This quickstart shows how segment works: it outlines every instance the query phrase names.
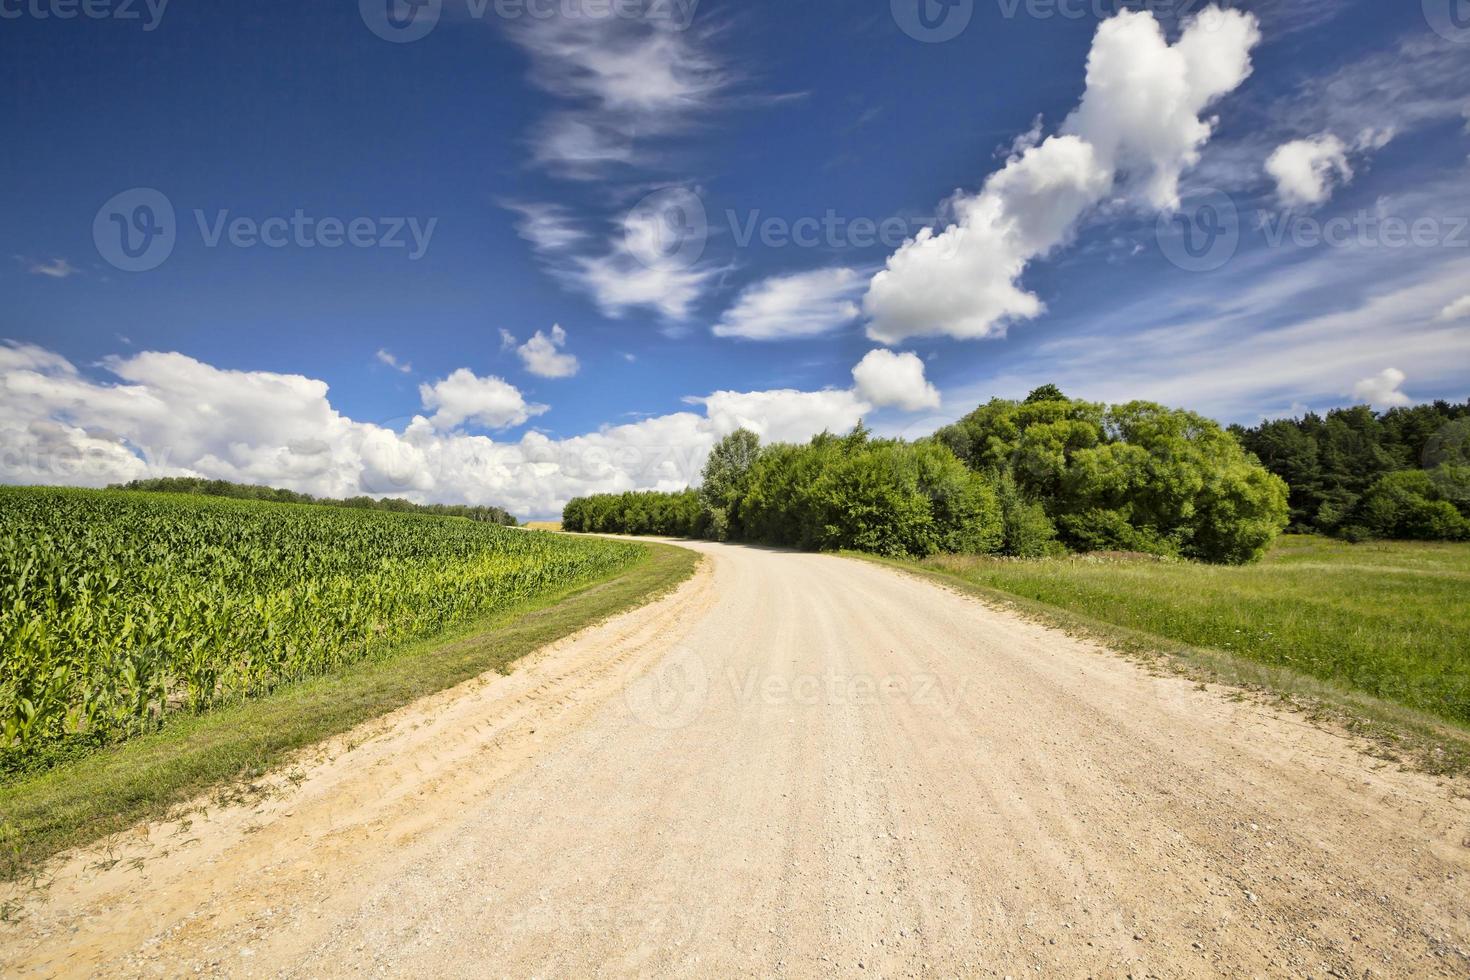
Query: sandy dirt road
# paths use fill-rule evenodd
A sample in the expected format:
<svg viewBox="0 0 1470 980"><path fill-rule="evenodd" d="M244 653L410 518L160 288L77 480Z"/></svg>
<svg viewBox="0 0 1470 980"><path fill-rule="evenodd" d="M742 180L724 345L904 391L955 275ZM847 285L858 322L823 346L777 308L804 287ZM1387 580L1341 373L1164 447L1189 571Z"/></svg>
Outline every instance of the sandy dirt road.
<svg viewBox="0 0 1470 980"><path fill-rule="evenodd" d="M1470 806L1461 787L1384 765L1298 718L1149 672L1111 653L885 568L842 558L697 544L710 560L677 594L538 653L511 677L482 679L404 709L300 762L297 783L257 806L212 807L184 822L155 825L60 866L46 902L30 901L21 925L0 927L0 974L21 975L766 976L1413 976L1470 974Z"/></svg>

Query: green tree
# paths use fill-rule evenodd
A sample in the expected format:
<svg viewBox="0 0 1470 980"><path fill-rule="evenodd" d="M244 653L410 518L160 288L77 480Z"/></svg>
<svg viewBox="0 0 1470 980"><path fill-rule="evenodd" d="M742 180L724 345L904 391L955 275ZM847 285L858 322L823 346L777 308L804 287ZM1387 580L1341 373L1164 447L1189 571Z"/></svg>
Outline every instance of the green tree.
<svg viewBox="0 0 1470 980"><path fill-rule="evenodd" d="M752 434L734 434L715 448L702 490L671 494L635 493L578 498L567 503L562 519L567 530L696 535L743 540L808 549L851 549L896 556L925 556L941 552L995 552L1002 546L1004 534L999 501L987 478L970 470L938 441L875 440L861 424L845 436L823 433L804 445L775 444L761 449Z"/></svg>
<svg viewBox="0 0 1470 980"><path fill-rule="evenodd" d="M1236 429L1237 436L1265 467L1288 483L1291 527L1298 531L1314 530L1314 519L1323 502L1318 443L1304 428L1292 420L1276 420L1263 423L1256 431Z"/></svg>
<svg viewBox="0 0 1470 980"><path fill-rule="evenodd" d="M1002 520L1002 554L1022 558L1042 558L1065 550L1058 540L1058 532L1041 504L1027 498L1021 491L1012 474L1006 471L999 474L995 484Z"/></svg>
<svg viewBox="0 0 1470 980"><path fill-rule="evenodd" d="M1433 504L1433 499L1411 489L1424 486L1415 477L1381 482L1387 474L1470 464L1470 403L1437 402L1375 413L1367 405L1335 410L1323 417L1309 413L1300 418L1270 421L1253 428L1236 429L1239 439L1266 467L1289 483L1292 524L1294 529L1339 534L1357 539L1374 534L1407 533L1380 529L1409 527L1393 515L1401 513L1405 494ZM1442 508L1420 509L1425 517L1415 534L1422 537L1425 528L1454 526ZM1431 509L1445 520L1428 520Z"/></svg>
<svg viewBox="0 0 1470 980"><path fill-rule="evenodd" d="M1378 537L1417 540L1463 540L1470 536L1470 521L1466 518L1470 507L1470 467L1440 467L1433 471L1403 470L1385 474L1370 488L1353 514L1353 522Z"/></svg>
<svg viewBox="0 0 1470 980"><path fill-rule="evenodd" d="M1060 388L1053 384L1048 383L1037 388L1028 394L1025 400L1027 404L1042 402L1065 402L1069 401Z"/></svg>
<svg viewBox="0 0 1470 980"><path fill-rule="evenodd" d="M1027 552L1046 548L1044 527L1025 511L1025 501L1039 505L1066 545L1083 550L1133 550L1227 562L1249 561L1259 556L1287 521L1286 487L1243 450L1237 440L1214 422L1196 414L1141 401L1108 408L1091 403L1056 398L1060 391L1043 391L1043 397L1023 403L994 400L935 435L975 469L991 475L1012 505L1004 508L1016 524L1024 517L1042 537L1023 546Z"/></svg>
<svg viewBox="0 0 1470 980"><path fill-rule="evenodd" d="M721 540L728 536L738 536L741 532L740 503L747 491L751 469L760 455L760 441L757 434L747 429L741 428L723 438L711 451L702 473L701 495L706 507L715 515L711 523Z"/></svg>

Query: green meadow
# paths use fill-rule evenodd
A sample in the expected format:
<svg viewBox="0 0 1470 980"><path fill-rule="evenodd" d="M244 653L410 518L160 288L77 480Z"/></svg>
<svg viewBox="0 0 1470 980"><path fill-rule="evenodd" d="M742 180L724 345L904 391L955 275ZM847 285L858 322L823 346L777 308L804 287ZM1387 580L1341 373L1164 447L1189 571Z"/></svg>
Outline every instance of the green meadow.
<svg viewBox="0 0 1470 980"><path fill-rule="evenodd" d="M1352 544L1322 537L1289 535L1279 539L1260 564L1232 567L1127 556L1026 560L947 556L930 558L918 566L958 577L980 588L1061 609L1092 621L1121 627L1191 647L1217 650L1267 666L1282 667L1461 725L1470 725L1470 544L1383 542Z"/></svg>

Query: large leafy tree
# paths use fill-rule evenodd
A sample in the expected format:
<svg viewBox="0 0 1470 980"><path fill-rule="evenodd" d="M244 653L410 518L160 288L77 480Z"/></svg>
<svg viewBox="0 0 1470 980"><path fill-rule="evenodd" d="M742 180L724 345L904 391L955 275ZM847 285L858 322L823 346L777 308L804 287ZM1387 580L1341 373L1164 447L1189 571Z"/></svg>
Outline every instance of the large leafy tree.
<svg viewBox="0 0 1470 980"><path fill-rule="evenodd" d="M1067 399L1053 386L1045 386L1020 403L996 399L935 435L976 469L1013 482L1022 498L1043 509L1069 546L1086 550L1124 549L1188 556L1216 562L1244 562L1257 559L1287 521L1287 487L1245 452L1235 438L1212 421L1195 414L1141 401L1111 408Z"/></svg>
<svg viewBox="0 0 1470 980"><path fill-rule="evenodd" d="M711 513L711 523L717 530L715 537L740 536L742 528L739 505L747 492L750 472L760 454L760 438L755 432L742 428L725 437L712 449L702 473L701 497Z"/></svg>

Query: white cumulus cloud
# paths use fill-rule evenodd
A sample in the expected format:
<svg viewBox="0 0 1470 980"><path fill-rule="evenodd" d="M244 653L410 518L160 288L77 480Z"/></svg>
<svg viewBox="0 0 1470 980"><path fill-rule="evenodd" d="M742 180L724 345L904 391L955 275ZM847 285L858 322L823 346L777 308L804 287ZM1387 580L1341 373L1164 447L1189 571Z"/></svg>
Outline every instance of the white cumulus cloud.
<svg viewBox="0 0 1470 980"><path fill-rule="evenodd" d="M1009 322L1039 316L1044 304L1019 283L1027 265L1066 243L1085 214L1118 191L1148 208L1176 208L1180 175L1195 163L1215 124L1200 114L1238 86L1251 74L1250 52L1261 38L1256 20L1249 14L1211 7L1187 23L1178 41L1171 46L1152 14L1125 11L1100 24L1090 52L1085 96L1057 134L1012 156L1003 169L989 177L979 194L958 197L952 204L954 222L942 232L926 228L894 254L872 280L864 302L870 338L892 344L912 336L943 335L970 340L1003 334Z"/></svg>
<svg viewBox="0 0 1470 980"><path fill-rule="evenodd" d="M326 383L305 376L221 369L182 354L150 352L104 360L109 379L90 379L63 357L35 345L0 344L0 482L95 486L153 476L197 476L284 487L321 496L398 496L417 501L501 505L522 516L555 516L571 496L629 490L678 490L697 482L708 452L717 440L743 425L770 441L803 441L822 431L845 432L876 407L856 390L719 392L688 400L690 409L558 440L532 430L511 441L463 431L460 422L495 427L536 413L508 383L462 370L422 390L425 414L374 423L350 419L331 406Z"/></svg>
<svg viewBox="0 0 1470 980"><path fill-rule="evenodd" d="M1437 320L1441 322L1452 322L1464 319L1470 318L1470 294L1449 304L1439 313Z"/></svg>
<svg viewBox="0 0 1470 980"><path fill-rule="evenodd" d="M712 330L716 336L758 340L775 340L810 337L828 333L854 321L861 313L856 301L865 283L857 271L849 268L834 268L768 278L745 289Z"/></svg>
<svg viewBox="0 0 1470 980"><path fill-rule="evenodd" d="M810 392L787 389L766 391L748 392L721 391L702 398L691 399L692 403L703 405L712 430L722 435L740 428L747 428L757 433L764 441L787 442L803 441L822 431L842 432L853 428L873 406L866 402L855 391L834 389Z"/></svg>
<svg viewBox="0 0 1470 980"><path fill-rule="evenodd" d="M518 388L495 376L481 377L462 367L438 382L420 385L420 394L424 407L434 411L431 422L438 429L453 429L470 422L492 429L507 428L525 423L530 418L548 411L547 406L528 404Z"/></svg>
<svg viewBox="0 0 1470 980"><path fill-rule="evenodd" d="M546 378L567 378L577 374L580 367L577 357L562 351L567 341L566 331L559 325L553 325L549 335L538 330L525 344L517 347L517 352L527 371L535 375Z"/></svg>
<svg viewBox="0 0 1470 980"><path fill-rule="evenodd" d="M1340 138L1330 134L1325 134L1310 138L1292 141L1277 148L1266 161L1266 170L1276 183L1278 196L1287 206L1310 206L1325 203L1331 196L1336 187L1350 181L1354 174L1348 158L1348 148Z"/></svg>
<svg viewBox="0 0 1470 980"><path fill-rule="evenodd" d="M1375 408L1382 409L1412 405L1412 399L1400 389L1406 379L1405 373L1395 368L1387 368L1377 375L1358 381L1353 388L1353 397L1369 404Z"/></svg>
<svg viewBox="0 0 1470 980"><path fill-rule="evenodd" d="M1086 87L1081 103L1063 127L1062 133L1076 135L1093 146L1103 167L1119 172L1129 193L1158 209L1177 208L1179 177L1196 162L1214 130L1215 119L1201 117L1206 109L1238 87L1252 74L1251 52L1261 38L1256 17L1239 11L1209 7L1187 22L1176 44L1169 45L1158 22L1147 12L1124 12L1099 25L1088 60Z"/></svg>
<svg viewBox="0 0 1470 980"><path fill-rule="evenodd" d="M897 353L884 349L877 349L868 353L852 371L857 392L865 399L878 406L894 406L907 411L917 411L923 409L939 409L941 401L939 391L926 380L924 364L916 354L911 352Z"/></svg>

